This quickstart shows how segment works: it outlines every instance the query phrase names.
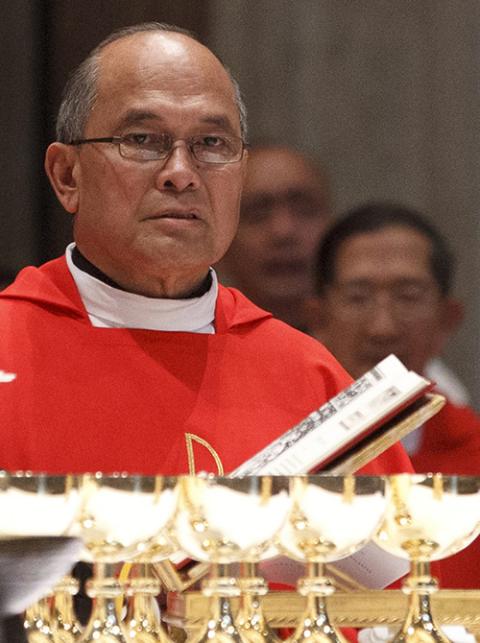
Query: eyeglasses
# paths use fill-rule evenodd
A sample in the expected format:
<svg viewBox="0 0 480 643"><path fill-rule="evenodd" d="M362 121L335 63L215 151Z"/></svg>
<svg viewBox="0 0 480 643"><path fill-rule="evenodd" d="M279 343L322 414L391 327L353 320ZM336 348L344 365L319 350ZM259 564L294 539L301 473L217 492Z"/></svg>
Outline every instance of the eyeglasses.
<svg viewBox="0 0 480 643"><path fill-rule="evenodd" d="M317 193L304 189L292 188L280 193L263 192L250 197L243 198L241 204L241 215L244 220L258 223L271 217L275 210L282 207L286 208L299 218L307 219L321 217L325 210L325 204Z"/></svg>
<svg viewBox="0 0 480 643"><path fill-rule="evenodd" d="M433 285L421 283L413 283L382 288L369 285L356 285L338 284L332 285L329 289L337 304L337 310L346 318L360 321L372 319L382 304L386 306L395 319L408 322L421 320L431 313L433 305L439 298L439 293Z"/></svg>
<svg viewBox="0 0 480 643"><path fill-rule="evenodd" d="M202 163L219 164L235 163L241 160L246 145L240 137L203 134L183 139L175 138L168 134L132 133L124 136L117 136L72 140L69 145L79 145L95 143L107 143L117 145L121 156L127 159L138 161L153 161L166 159L171 153L177 141L184 141L194 158Z"/></svg>

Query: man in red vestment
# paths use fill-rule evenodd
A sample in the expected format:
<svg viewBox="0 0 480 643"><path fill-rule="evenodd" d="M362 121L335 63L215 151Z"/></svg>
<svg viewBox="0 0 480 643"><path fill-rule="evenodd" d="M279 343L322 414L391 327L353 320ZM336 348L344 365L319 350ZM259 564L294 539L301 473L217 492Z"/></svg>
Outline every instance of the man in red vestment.
<svg viewBox="0 0 480 643"><path fill-rule="evenodd" d="M217 57L183 30L160 24L147 24L121 30L99 45L70 78L58 116L56 141L47 148L45 167L59 201L73 218L74 241L60 258L38 268L26 268L0 296L0 468L55 472L118 471L173 474L202 470L224 473L232 470L351 382L350 376L322 345L260 310L236 290L221 287L211 266L224 255L237 229L240 195L247 162L245 111L237 85ZM372 473L410 470L409 459L397 444L364 469Z"/></svg>
<svg viewBox="0 0 480 643"><path fill-rule="evenodd" d="M461 305L452 297L453 259L445 241L435 228L417 212L396 204L382 202L369 204L352 210L332 226L322 241L317 255L316 274L317 298L311 302L311 328L355 378L390 353L394 353L410 368L422 374L428 360L439 355L447 339L462 319ZM457 406L448 401L445 407L427 423L404 441L416 471L480 475L480 420L470 408ZM480 554L480 538L471 547L441 563L442 585L452 587L479 588L478 561Z"/></svg>
<svg viewBox="0 0 480 643"><path fill-rule="evenodd" d="M26 268L0 298L0 345L1 467L55 472L96 470L175 474L195 470L229 472L351 382L350 377L321 344L272 318L235 290L221 287L211 266L223 256L236 232L241 189L247 163L245 111L236 83L212 52L180 29L155 23L120 30L101 43L78 69L67 85L57 122L57 140L47 149L45 167L56 195L67 212L73 216L74 240L64 256L38 268ZM408 469L410 464L398 445L367 467L371 473Z"/></svg>

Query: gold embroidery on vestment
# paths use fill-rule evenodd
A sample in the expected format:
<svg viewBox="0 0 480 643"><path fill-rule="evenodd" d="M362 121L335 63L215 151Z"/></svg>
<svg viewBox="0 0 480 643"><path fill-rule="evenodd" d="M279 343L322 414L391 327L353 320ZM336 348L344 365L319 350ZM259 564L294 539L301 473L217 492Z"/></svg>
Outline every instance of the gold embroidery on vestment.
<svg viewBox="0 0 480 643"><path fill-rule="evenodd" d="M195 442L207 449L207 450L213 458L217 467L217 473L220 477L224 475L224 468L220 458L214 448L204 439L192 433L185 433L186 446L187 452L189 475L195 475L196 471L195 464L195 459L193 446L193 442Z"/></svg>

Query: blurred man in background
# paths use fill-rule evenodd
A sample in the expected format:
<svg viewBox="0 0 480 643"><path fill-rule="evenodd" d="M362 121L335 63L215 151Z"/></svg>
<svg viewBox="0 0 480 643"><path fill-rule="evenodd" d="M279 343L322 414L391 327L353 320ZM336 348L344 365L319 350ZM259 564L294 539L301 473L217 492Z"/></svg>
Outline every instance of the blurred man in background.
<svg viewBox="0 0 480 643"><path fill-rule="evenodd" d="M319 337L356 379L390 353L397 355L408 368L424 374L428 361L440 354L447 340L457 328L463 317L462 305L452 296L454 260L446 242L437 230L417 212L399 205L381 202L369 204L351 211L332 226L321 243L316 262L316 296L310 307L310 327L313 334ZM455 405L449 400L443 409L422 427L406 438L405 445L415 468L418 472L437 471L447 474L479 475L480 467L480 419L468 407ZM480 540L442 564L442 581L446 587L479 587L478 564Z"/></svg>
<svg viewBox="0 0 480 643"><path fill-rule="evenodd" d="M319 242L332 220L333 202L331 184L327 171L314 160L300 151L281 145L264 145L251 148L241 202L241 211L238 232L228 252L218 266L219 271L230 285L237 287L259 306L271 312L274 316L303 331L309 332L305 302L312 293L314 280L314 256ZM429 361L425 370L428 376L439 384L439 388L456 404L467 404L469 399L468 393L462 383L439 357Z"/></svg>
<svg viewBox="0 0 480 643"><path fill-rule="evenodd" d="M305 330L303 300L312 290L312 261L316 247L330 220L331 212L331 196L329 179L325 171L314 160L291 148L271 145L255 147L250 150L246 178L242 194L240 222L237 234L226 256L219 266L228 280L242 291L258 305L294 327Z"/></svg>

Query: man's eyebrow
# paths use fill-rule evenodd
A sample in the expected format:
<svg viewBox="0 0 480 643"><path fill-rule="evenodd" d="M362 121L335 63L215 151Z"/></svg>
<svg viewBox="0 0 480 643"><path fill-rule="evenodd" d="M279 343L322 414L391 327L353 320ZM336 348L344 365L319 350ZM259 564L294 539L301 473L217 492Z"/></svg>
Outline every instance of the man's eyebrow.
<svg viewBox="0 0 480 643"><path fill-rule="evenodd" d="M344 288L355 287L368 287L377 285L368 277L357 277L355 278L341 281L337 281L337 285L338 285Z"/></svg>
<svg viewBox="0 0 480 643"><path fill-rule="evenodd" d="M405 287L414 286L425 287L430 285L430 281L424 278L413 276L399 276L390 280L389 286L398 287ZM345 287L376 287L377 285L376 280L366 276L359 276L352 279L338 282L338 285Z"/></svg>
<svg viewBox="0 0 480 643"><path fill-rule="evenodd" d="M227 130L233 133L234 131L234 127L231 121L226 116L220 115L212 114L210 115L206 115L200 119L201 122L207 124L216 126L224 130Z"/></svg>
<svg viewBox="0 0 480 643"><path fill-rule="evenodd" d="M118 127L124 127L148 121L165 121L161 114L156 113L145 110L135 110L130 110L123 116L119 122ZM220 114L208 114L201 117L199 123L214 126L229 132L234 133L234 127L229 118Z"/></svg>
<svg viewBox="0 0 480 643"><path fill-rule="evenodd" d="M143 110L129 110L121 119L119 123L119 127L133 125L142 122L153 120L162 120L162 117L155 113Z"/></svg>

